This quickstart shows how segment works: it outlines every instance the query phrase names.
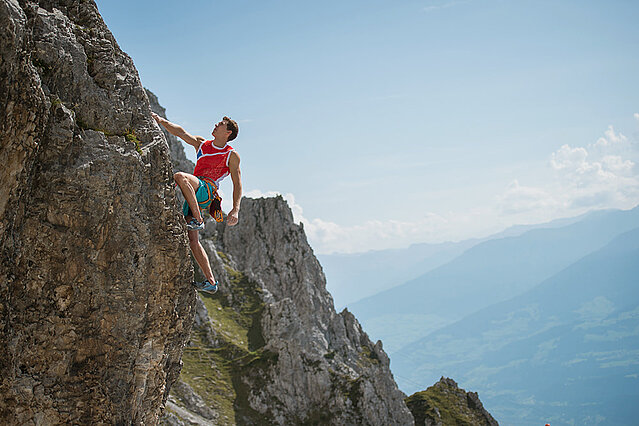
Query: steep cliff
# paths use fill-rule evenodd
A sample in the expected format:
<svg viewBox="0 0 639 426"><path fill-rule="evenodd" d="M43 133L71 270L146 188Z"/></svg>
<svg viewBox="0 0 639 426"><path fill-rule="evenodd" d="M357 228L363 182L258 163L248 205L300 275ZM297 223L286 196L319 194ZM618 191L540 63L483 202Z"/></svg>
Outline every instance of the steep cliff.
<svg viewBox="0 0 639 426"><path fill-rule="evenodd" d="M414 423L389 370L389 360L381 346L370 341L353 315L346 311L336 314L331 296L326 290L323 272L306 240L303 228L295 224L289 207L281 197L263 199L243 199L240 224L236 228L210 222L202 242L209 255L214 271L222 284L220 292L213 296L201 294L190 345L185 350L181 384L173 390L166 423L179 424L178 418L201 424L330 424L406 425Z"/></svg>
<svg viewBox="0 0 639 426"><path fill-rule="evenodd" d="M149 114L149 103L131 59L122 52L91 1L53 1L0 0L0 163L0 351L0 424L39 424L156 423L170 386L179 374L181 353L190 333L196 297L190 285L192 273L184 227L176 207L167 142Z"/></svg>

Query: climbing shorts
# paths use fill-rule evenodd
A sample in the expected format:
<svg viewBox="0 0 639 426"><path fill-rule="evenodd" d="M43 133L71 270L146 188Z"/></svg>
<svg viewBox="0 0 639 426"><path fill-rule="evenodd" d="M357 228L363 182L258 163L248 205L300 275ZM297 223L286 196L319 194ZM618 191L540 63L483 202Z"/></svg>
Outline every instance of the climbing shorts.
<svg viewBox="0 0 639 426"><path fill-rule="evenodd" d="M197 177L200 183L196 191L196 198L198 202L199 207L201 211L205 211L217 196L217 188L212 180L205 177ZM183 212L184 216L193 216L186 200L183 204Z"/></svg>

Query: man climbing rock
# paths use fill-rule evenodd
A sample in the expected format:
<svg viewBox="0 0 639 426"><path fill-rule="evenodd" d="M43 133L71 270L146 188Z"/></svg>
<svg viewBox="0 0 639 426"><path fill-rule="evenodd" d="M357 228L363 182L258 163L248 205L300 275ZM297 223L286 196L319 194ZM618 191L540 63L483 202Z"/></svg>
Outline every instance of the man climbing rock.
<svg viewBox="0 0 639 426"><path fill-rule="evenodd" d="M204 229L204 220L201 211L208 208L212 215L218 222L222 221L222 217L220 203L221 199L217 193L220 183L226 176L230 175L233 183L233 207L227 216L227 225L232 226L237 225L242 191L239 154L227 143L236 138L239 130L237 123L226 116L216 124L212 132L213 140L206 140L201 136L194 136L185 131L181 126L172 123L152 112L152 117L170 133L180 138L197 150L197 160L193 174L178 172L174 175L175 180L186 200L183 206L183 211L187 224L190 247L197 262L206 278L203 282L194 282L196 288L209 293L215 293L218 288L218 284L213 275L208 257L199 240L198 231Z"/></svg>

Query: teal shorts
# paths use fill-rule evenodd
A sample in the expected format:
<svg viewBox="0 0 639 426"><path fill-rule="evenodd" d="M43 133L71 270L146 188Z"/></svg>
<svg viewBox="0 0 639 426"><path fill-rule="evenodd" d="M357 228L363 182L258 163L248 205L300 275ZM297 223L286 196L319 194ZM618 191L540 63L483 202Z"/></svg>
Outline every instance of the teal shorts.
<svg viewBox="0 0 639 426"><path fill-rule="evenodd" d="M214 196L217 190L215 185L212 180L206 179L202 179L201 177L197 177L200 183L196 191L196 197L200 210L203 211L207 210L209 206L215 197ZM184 216L193 216L186 200L183 204L183 212Z"/></svg>

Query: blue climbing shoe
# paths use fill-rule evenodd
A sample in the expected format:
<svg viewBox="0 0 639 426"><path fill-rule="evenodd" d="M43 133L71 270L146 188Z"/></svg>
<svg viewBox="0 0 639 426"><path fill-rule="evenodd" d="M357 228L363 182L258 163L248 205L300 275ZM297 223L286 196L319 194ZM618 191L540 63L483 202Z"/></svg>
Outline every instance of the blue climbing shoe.
<svg viewBox="0 0 639 426"><path fill-rule="evenodd" d="M207 293L212 294L216 293L218 289L218 281L215 282L215 284L211 284L208 280L206 280L202 282L194 282L193 285L199 290Z"/></svg>
<svg viewBox="0 0 639 426"><path fill-rule="evenodd" d="M191 221L187 223L187 229L190 230L203 230L205 227L204 222L198 222L197 220L193 219L191 219Z"/></svg>

